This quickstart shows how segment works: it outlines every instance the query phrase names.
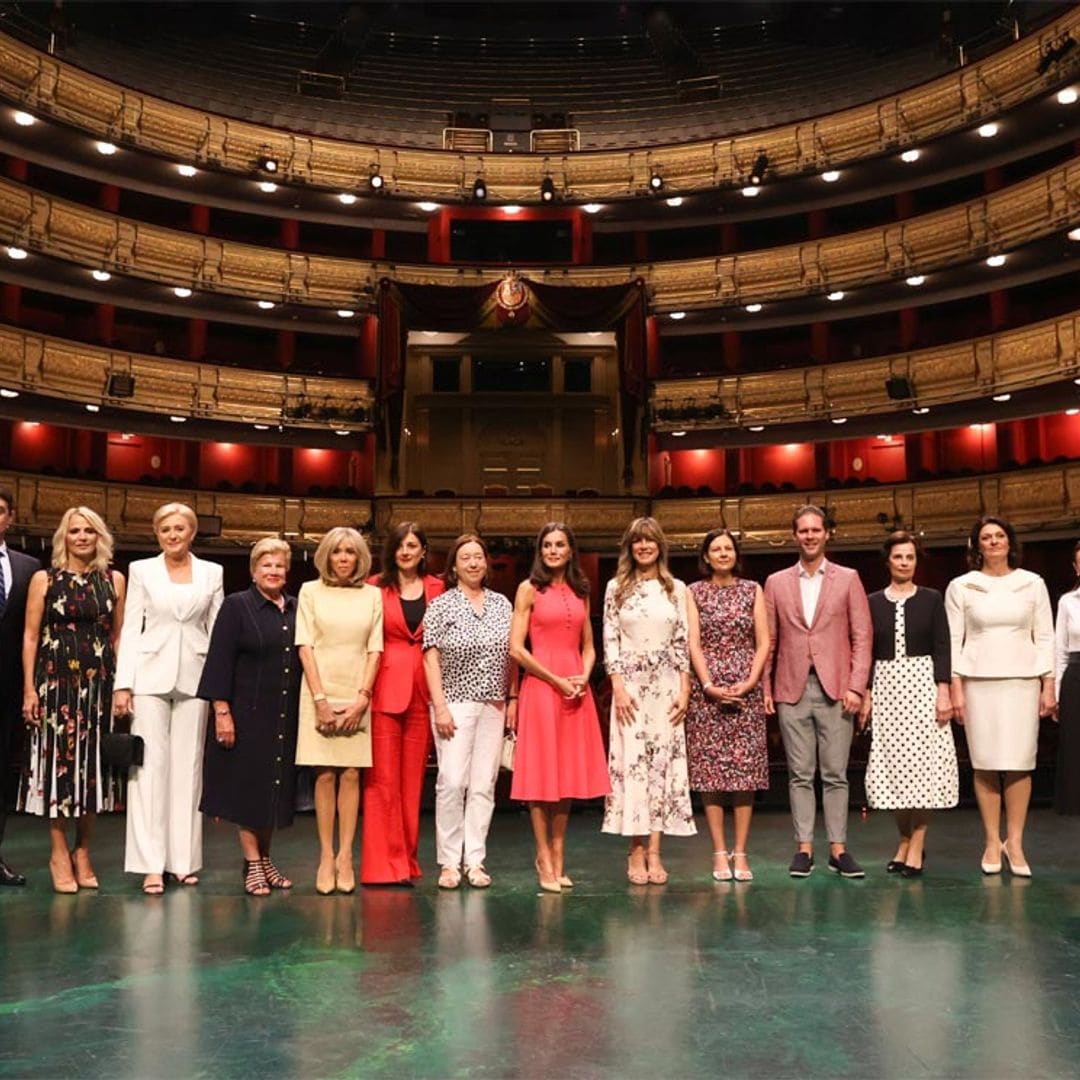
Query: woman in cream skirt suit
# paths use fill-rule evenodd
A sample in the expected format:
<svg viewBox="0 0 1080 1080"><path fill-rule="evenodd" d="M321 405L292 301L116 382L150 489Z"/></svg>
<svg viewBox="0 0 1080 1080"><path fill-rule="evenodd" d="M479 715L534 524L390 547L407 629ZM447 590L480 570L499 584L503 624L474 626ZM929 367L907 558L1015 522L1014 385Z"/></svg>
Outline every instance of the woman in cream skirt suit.
<svg viewBox="0 0 1080 1080"><path fill-rule="evenodd" d="M372 765L370 712L372 691L383 648L383 615L381 591L365 582L372 561L364 538L353 528L339 527L327 532L313 559L321 577L300 588L296 625L296 642L304 673L301 697L296 764L315 767L315 809L321 853L315 887L320 894L355 890L353 851L359 808L360 786L359 769ZM333 842L335 816L338 828L338 849L335 855Z"/></svg>

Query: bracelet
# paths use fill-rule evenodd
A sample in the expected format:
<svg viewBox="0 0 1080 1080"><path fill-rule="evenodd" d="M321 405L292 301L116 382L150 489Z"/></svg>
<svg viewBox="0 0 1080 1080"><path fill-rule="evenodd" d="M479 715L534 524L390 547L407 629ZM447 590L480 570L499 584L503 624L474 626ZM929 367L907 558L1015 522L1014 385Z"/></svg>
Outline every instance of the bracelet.
<svg viewBox="0 0 1080 1080"><path fill-rule="evenodd" d="M357 692L358 696L361 694L367 694L370 698L372 695L371 689L363 688L359 688Z"/></svg>
<svg viewBox="0 0 1080 1080"><path fill-rule="evenodd" d="M327 695L322 692L313 695L313 699L316 703L323 702L327 701Z"/></svg>

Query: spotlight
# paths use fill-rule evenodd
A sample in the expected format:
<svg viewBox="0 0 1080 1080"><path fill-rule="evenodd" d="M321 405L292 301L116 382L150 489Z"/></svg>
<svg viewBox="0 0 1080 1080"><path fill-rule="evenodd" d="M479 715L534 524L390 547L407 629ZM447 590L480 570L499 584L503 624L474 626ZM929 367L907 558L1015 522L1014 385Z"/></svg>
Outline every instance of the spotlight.
<svg viewBox="0 0 1080 1080"><path fill-rule="evenodd" d="M348 309L338 309L336 313L339 317L343 319L347 319L352 318L355 314L354 310Z"/></svg>
<svg viewBox="0 0 1080 1080"><path fill-rule="evenodd" d="M0 388L0 397L7 399L16 399L19 395L19 391L14 390L6 387Z"/></svg>
<svg viewBox="0 0 1080 1080"><path fill-rule="evenodd" d="M978 127L977 132L980 137L985 138L991 138L997 135L1000 126L995 122L987 122Z"/></svg>
<svg viewBox="0 0 1080 1080"><path fill-rule="evenodd" d="M654 171L651 175L649 181L649 187L652 192L657 193L663 189L664 183L663 177L659 173Z"/></svg>
<svg viewBox="0 0 1080 1080"><path fill-rule="evenodd" d="M601 204L593 203L586 203L582 208L585 212L593 215L599 213L602 208Z"/></svg>
<svg viewBox="0 0 1080 1080"><path fill-rule="evenodd" d="M1056 96L1056 99L1059 104L1068 105L1075 103L1080 95L1075 87L1069 87L1060 90Z"/></svg>
<svg viewBox="0 0 1080 1080"><path fill-rule="evenodd" d="M555 198L555 186L553 181L550 176L546 176L541 180L540 191L540 197L542 202L552 202Z"/></svg>
<svg viewBox="0 0 1080 1080"><path fill-rule="evenodd" d="M368 183L371 190L377 193L384 189L385 181L380 172L378 163L371 166Z"/></svg>
<svg viewBox="0 0 1080 1080"><path fill-rule="evenodd" d="M748 185L741 189L741 193L744 197L751 198L756 197L760 191L760 187L752 185Z"/></svg>
<svg viewBox="0 0 1080 1080"><path fill-rule="evenodd" d="M827 183L833 183L839 180L840 176L840 172L836 170L829 170L821 173L821 179Z"/></svg>
<svg viewBox="0 0 1080 1080"><path fill-rule="evenodd" d="M170 421L176 423L186 423L188 419L184 416L176 414L173 414L169 416Z"/></svg>
<svg viewBox="0 0 1080 1080"><path fill-rule="evenodd" d="M832 423L836 425L841 425L846 423L848 418L846 417L833 417L831 420Z"/></svg>
<svg viewBox="0 0 1080 1080"><path fill-rule="evenodd" d="M277 190L277 185L271 181L261 181L258 185L261 191L268 194L273 193Z"/></svg>
<svg viewBox="0 0 1080 1080"><path fill-rule="evenodd" d="M354 204L357 200L356 196L351 193L343 192L337 196L339 201L344 205L350 206Z"/></svg>
<svg viewBox="0 0 1080 1080"><path fill-rule="evenodd" d="M1004 403L1010 401L1012 395L1009 393L1002 393L993 395L992 400L997 403Z"/></svg>
<svg viewBox="0 0 1080 1080"><path fill-rule="evenodd" d="M111 280L111 274L107 271L99 269L96 269L90 272L95 281L102 283L107 282Z"/></svg>
<svg viewBox="0 0 1080 1080"><path fill-rule="evenodd" d="M921 406L912 409L912 413L915 415L924 415L930 412L930 408L926 406Z"/></svg>
<svg viewBox="0 0 1080 1080"><path fill-rule="evenodd" d="M100 411L100 406L96 404L88 403L84 405L87 412L96 413Z"/></svg>
<svg viewBox="0 0 1080 1080"><path fill-rule="evenodd" d="M192 291L190 288L181 286L173 288L173 293L179 298L184 299L192 297Z"/></svg>
<svg viewBox="0 0 1080 1080"><path fill-rule="evenodd" d="M111 156L116 154L118 150L117 146L111 142L103 141L98 141L94 144L97 150L102 156Z"/></svg>
<svg viewBox="0 0 1080 1080"><path fill-rule="evenodd" d="M488 192L485 181L481 176L477 176L473 184L472 193L473 199L477 201L486 201Z"/></svg>
<svg viewBox="0 0 1080 1080"><path fill-rule="evenodd" d="M27 250L21 247L15 246L9 246L7 249L7 253L9 258L16 261L20 261L25 260L28 256Z"/></svg>
<svg viewBox="0 0 1080 1080"><path fill-rule="evenodd" d="M751 314L756 314L762 310L762 304L757 302L756 302L745 305L745 311Z"/></svg>
<svg viewBox="0 0 1080 1080"><path fill-rule="evenodd" d="M918 161L921 155L921 151L916 148L909 148L901 153L900 156L901 160L905 163L910 164Z"/></svg>
<svg viewBox="0 0 1080 1080"><path fill-rule="evenodd" d="M925 280L925 276L920 274L910 276L905 279L908 286L914 287L918 287L924 284Z"/></svg>
<svg viewBox="0 0 1080 1080"><path fill-rule="evenodd" d="M1067 234L1068 238L1072 241L1080 241L1080 227L1070 229Z"/></svg>
<svg viewBox="0 0 1080 1080"><path fill-rule="evenodd" d="M13 118L15 123L19 126L27 127L31 126L36 122L36 118L31 114L22 110L14 111Z"/></svg>
<svg viewBox="0 0 1080 1080"><path fill-rule="evenodd" d="M510 216L515 216L522 211L522 207L519 205L513 204L509 204L502 207L503 213Z"/></svg>
<svg viewBox="0 0 1080 1080"><path fill-rule="evenodd" d="M176 166L177 172L182 176L186 178L194 177L197 173L197 169L193 165L181 163Z"/></svg>
<svg viewBox="0 0 1080 1080"><path fill-rule="evenodd" d="M430 213L435 211L439 208L437 203L429 201L422 201L417 204L419 208L426 213Z"/></svg>
<svg viewBox="0 0 1080 1080"><path fill-rule="evenodd" d="M769 163L768 155L762 150L756 158L749 177L750 185L759 186L763 183Z"/></svg>
<svg viewBox="0 0 1080 1080"><path fill-rule="evenodd" d="M682 205L684 200L681 196L674 196L666 199L665 201L668 206L673 208L677 208Z"/></svg>
<svg viewBox="0 0 1080 1080"><path fill-rule="evenodd" d="M759 433L764 431L764 425L752 425L748 427L749 432Z"/></svg>
<svg viewBox="0 0 1080 1080"><path fill-rule="evenodd" d="M845 293L841 290L836 290L827 294L826 299L832 302L836 302L844 299Z"/></svg>
<svg viewBox="0 0 1080 1080"><path fill-rule="evenodd" d="M672 437L682 438L686 436L687 432L684 430L677 430L670 433Z"/></svg>
<svg viewBox="0 0 1080 1080"><path fill-rule="evenodd" d="M258 169L269 174L276 174L279 170L279 163L277 159L268 155L264 154L257 157L256 162Z"/></svg>
<svg viewBox="0 0 1080 1080"><path fill-rule="evenodd" d="M669 313L669 316L672 320L679 321L686 317L686 313L683 311L674 311Z"/></svg>
<svg viewBox="0 0 1080 1080"><path fill-rule="evenodd" d="M262 310L272 310L275 306L273 302L268 300L257 300L257 306Z"/></svg>
<svg viewBox="0 0 1080 1080"><path fill-rule="evenodd" d="M985 261L987 266L994 268L1002 267L1007 261L1007 257L1003 254L996 254L988 257Z"/></svg>

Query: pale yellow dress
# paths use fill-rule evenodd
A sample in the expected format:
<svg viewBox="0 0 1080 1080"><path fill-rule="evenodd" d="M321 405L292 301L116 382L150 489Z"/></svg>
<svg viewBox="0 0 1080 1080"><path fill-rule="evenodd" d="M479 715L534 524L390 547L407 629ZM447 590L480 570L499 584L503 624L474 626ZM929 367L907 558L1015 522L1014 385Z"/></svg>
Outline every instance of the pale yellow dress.
<svg viewBox="0 0 1080 1080"><path fill-rule="evenodd" d="M317 580L304 583L299 592L296 622L296 646L309 645L313 650L323 689L331 703L354 701L364 675L367 653L383 651L383 615L381 591L368 583L360 587L334 587ZM315 730L315 700L305 677L301 689L296 765L346 767L370 767L372 762L370 704L361 730L351 735L324 735Z"/></svg>

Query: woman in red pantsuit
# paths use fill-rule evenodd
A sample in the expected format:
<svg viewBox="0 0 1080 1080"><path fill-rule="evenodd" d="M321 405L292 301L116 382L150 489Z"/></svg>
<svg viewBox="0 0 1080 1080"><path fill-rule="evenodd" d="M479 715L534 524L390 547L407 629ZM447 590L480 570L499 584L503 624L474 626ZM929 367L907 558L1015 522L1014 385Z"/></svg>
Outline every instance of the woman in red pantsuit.
<svg viewBox="0 0 1080 1080"><path fill-rule="evenodd" d="M372 764L364 785L361 884L407 884L423 875L417 857L420 802L431 739L430 701L423 670L423 618L427 605L445 589L441 580L426 574L427 538L422 528L415 522L403 522L391 530L384 545L381 573L369 580L382 590L384 621L384 648L372 698Z"/></svg>

